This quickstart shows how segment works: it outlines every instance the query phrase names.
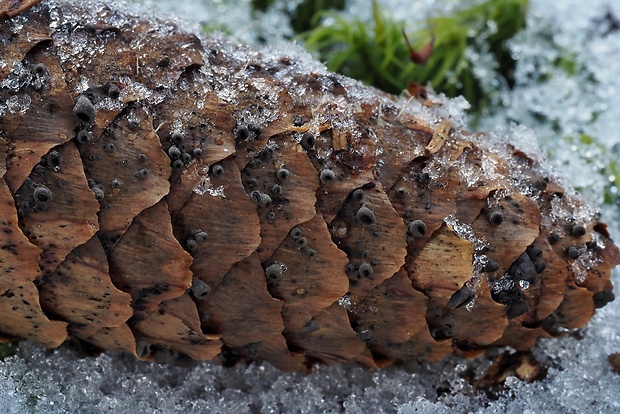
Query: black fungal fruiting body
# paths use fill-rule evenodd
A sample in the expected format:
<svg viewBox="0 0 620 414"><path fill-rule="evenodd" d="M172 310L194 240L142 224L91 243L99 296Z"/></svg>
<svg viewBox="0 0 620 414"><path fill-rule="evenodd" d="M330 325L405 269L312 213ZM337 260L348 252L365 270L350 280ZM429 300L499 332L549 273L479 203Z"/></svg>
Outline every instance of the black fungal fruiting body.
<svg viewBox="0 0 620 414"><path fill-rule="evenodd" d="M283 181L287 180L290 174L290 173L287 169L283 168L280 168L276 173L278 179L282 181Z"/></svg>
<svg viewBox="0 0 620 414"><path fill-rule="evenodd" d="M408 234L409 234L414 237L420 238L425 236L427 231L426 224L421 220L412 220L408 225Z"/></svg>
<svg viewBox="0 0 620 414"><path fill-rule="evenodd" d="M313 134L307 132L302 135L301 140L301 144L303 148L308 150L314 148L315 142L315 138Z"/></svg>
<svg viewBox="0 0 620 414"><path fill-rule="evenodd" d="M503 215L501 212L497 211L493 211L489 213L489 221L494 225L498 226L502 224L503 220Z"/></svg>
<svg viewBox="0 0 620 414"><path fill-rule="evenodd" d="M192 280L192 284L190 289L194 297L200 300L206 299L211 291L209 286L203 281L199 279Z"/></svg>
<svg viewBox="0 0 620 414"><path fill-rule="evenodd" d="M168 154L170 158L174 161L174 160L178 160L180 159L182 154L178 147L175 144L168 149Z"/></svg>
<svg viewBox="0 0 620 414"><path fill-rule="evenodd" d="M576 237L581 237L585 235L586 234L586 230L584 226L579 224L577 224L573 226L571 230L573 235Z"/></svg>
<svg viewBox="0 0 620 414"><path fill-rule="evenodd" d="M361 202L363 200L364 196L364 191L361 189L355 189L357 190L353 191L351 198L355 201Z"/></svg>
<svg viewBox="0 0 620 414"><path fill-rule="evenodd" d="M372 266L368 263L361 263L358 269L359 276L364 278L371 277L373 274L373 270Z"/></svg>
<svg viewBox="0 0 620 414"><path fill-rule="evenodd" d="M221 165L217 164L216 164L211 167L211 171L213 175L217 177L221 176L224 172L224 169Z"/></svg>
<svg viewBox="0 0 620 414"><path fill-rule="evenodd" d="M375 223L376 219L374 212L369 208L365 206L361 206L363 207L360 207L356 214L356 219L359 223L366 224L371 224Z"/></svg>
<svg viewBox="0 0 620 414"><path fill-rule="evenodd" d="M0 319L0 337L29 338L54 348L70 337L102 349L123 350L143 359L167 361L179 351L199 360L217 358L229 365L243 358L265 359L284 369L304 369L319 361L333 363L352 361L374 367L422 359L436 361L455 351L470 355L488 347L509 345L520 351L532 347L538 337L553 336L584 326L596 308L614 300L609 271L618 261L618 252L595 213L545 169L544 162L486 134L468 134L455 122L454 108L430 92L421 100L408 100L384 94L331 72L298 50L254 51L220 37L198 37L172 24L130 16L107 6L61 0L33 8L17 19L0 18L0 98L30 103L0 116L0 184L0 310L9 317ZM13 91L11 78L29 86Z"/></svg>
<svg viewBox="0 0 620 414"><path fill-rule="evenodd" d="M89 99L84 95L80 95L77 100L76 104L73 108L73 113L76 118L79 122L88 123L92 123L95 119L96 111L93 105Z"/></svg>
<svg viewBox="0 0 620 414"><path fill-rule="evenodd" d="M296 226L297 227L293 227L290 231L290 234L293 239L298 239L302 237L303 232L301 228Z"/></svg>
<svg viewBox="0 0 620 414"><path fill-rule="evenodd" d="M282 277L283 272L282 267L280 264L274 263L276 264L272 264L265 269L265 274L267 279L271 282L279 282Z"/></svg>
<svg viewBox="0 0 620 414"><path fill-rule="evenodd" d="M92 133L90 131L86 130L80 130L76 136L76 140L81 144L85 144L90 141L94 138Z"/></svg>
<svg viewBox="0 0 620 414"><path fill-rule="evenodd" d="M324 184L328 184L332 183L335 179L335 175L333 171L330 169L323 169L320 173L320 181Z"/></svg>
<svg viewBox="0 0 620 414"><path fill-rule="evenodd" d="M43 186L40 186L35 189L33 197L34 201L38 203L46 203L52 200L52 195L51 191L47 188Z"/></svg>
<svg viewBox="0 0 620 414"><path fill-rule="evenodd" d="M475 293L472 289L467 286L460 289L452 295L448 302L447 306L452 309L456 309L466 305L472 301L475 297Z"/></svg>

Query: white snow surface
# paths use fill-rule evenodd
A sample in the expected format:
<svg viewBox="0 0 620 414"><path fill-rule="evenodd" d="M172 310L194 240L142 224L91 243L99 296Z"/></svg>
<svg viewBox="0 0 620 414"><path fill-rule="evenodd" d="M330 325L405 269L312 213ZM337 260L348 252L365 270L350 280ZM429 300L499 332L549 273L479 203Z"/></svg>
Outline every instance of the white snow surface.
<svg viewBox="0 0 620 414"><path fill-rule="evenodd" d="M469 371L480 375L489 365L489 357L467 360L452 357L439 363L416 367L392 367L382 370L371 370L352 365L316 368L312 374L284 373L265 363L240 364L232 369L208 362L173 366L141 363L131 357L109 353L89 358L67 347L50 350L29 342L20 342L17 354L0 362L0 413L97 413L102 412L125 413L290 413L340 412L353 413L437 413L447 412L504 413L547 413L620 412L620 375L613 372L606 356L620 350L620 299L596 312L590 324L577 335L541 341L534 354L550 368L545 379L529 385L510 377L503 391L493 398L473 388L464 377ZM562 0L532 0L527 29L512 42L511 48L518 61L515 89L498 91L498 106L475 126L529 142L536 135L543 150L567 179L593 202L601 203L606 189L616 195L618 190L603 171L606 149L620 155L620 31L605 33L604 24L596 23L607 11L620 17L620 3L610 0ZM257 32L277 43L291 33L283 12L252 16L248 0L223 1L159 0L147 3L164 11L157 14L165 18L175 16L188 21L188 28L197 23L218 21L234 29L233 36L245 42L255 41L252 34ZM412 22L450 10L456 2L427 0L415 1L413 6L404 0L381 0L385 8L406 21ZM567 51L572 52L583 71L570 77L553 63ZM615 239L620 240L619 206L606 206L601 212ZM369 0L354 0L349 13L369 18ZM586 144L579 139L582 134L594 137L599 145ZM480 73L491 73L493 69L481 63ZM614 285L620 286L620 274L617 270L613 277Z"/></svg>

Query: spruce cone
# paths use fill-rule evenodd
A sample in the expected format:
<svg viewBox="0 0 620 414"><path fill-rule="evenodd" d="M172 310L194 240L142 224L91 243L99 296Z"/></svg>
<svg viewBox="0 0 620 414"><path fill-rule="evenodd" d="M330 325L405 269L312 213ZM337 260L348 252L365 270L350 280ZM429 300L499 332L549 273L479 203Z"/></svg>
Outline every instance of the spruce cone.
<svg viewBox="0 0 620 414"><path fill-rule="evenodd" d="M133 16L100 3L60 1L43 2L25 11L33 1L0 6L0 142L2 158L0 168L0 270L0 331L6 340L24 337L55 348L71 337L101 349L125 351L143 359L163 360L172 350L199 359L221 358L226 364L245 357L268 361L284 370L303 369L317 361L328 363L355 361L374 367L415 359L436 361L453 352L471 356L491 346L509 345L521 351L533 346L537 338L554 336L585 325L597 308L613 299L609 270L618 263L618 251L592 209L550 173L541 159L507 140L464 131L454 123L450 105L434 96L406 101L328 72L300 50L254 50L218 37L197 37L172 23Z"/></svg>

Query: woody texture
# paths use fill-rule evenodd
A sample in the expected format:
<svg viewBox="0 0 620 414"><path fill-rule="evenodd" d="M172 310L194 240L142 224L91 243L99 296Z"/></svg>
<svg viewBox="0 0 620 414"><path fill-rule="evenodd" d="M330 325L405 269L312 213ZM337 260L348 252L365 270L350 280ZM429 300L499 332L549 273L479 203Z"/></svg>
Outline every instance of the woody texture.
<svg viewBox="0 0 620 414"><path fill-rule="evenodd" d="M137 16L104 3L60 1L0 1L0 313L1 340L30 339L53 349L70 339L104 350L124 351L144 360L160 359L173 352L201 360L218 359L227 364L243 359L265 360L284 370L303 370L315 363L355 362L374 367L415 360L437 361L452 353L471 357L498 345L526 351L540 338L558 336L585 325L596 309L614 299L609 273L619 260L618 250L594 210L548 168L540 155L530 153L508 139L464 131L447 101L435 95L407 98L389 95L331 72L300 50L253 49L219 36L194 35L172 22Z"/></svg>

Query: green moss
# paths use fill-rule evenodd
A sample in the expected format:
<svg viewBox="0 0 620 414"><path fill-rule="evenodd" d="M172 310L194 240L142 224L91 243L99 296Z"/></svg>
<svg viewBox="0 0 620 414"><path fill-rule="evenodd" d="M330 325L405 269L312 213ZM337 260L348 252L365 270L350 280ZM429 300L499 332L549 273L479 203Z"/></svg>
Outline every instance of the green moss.
<svg viewBox="0 0 620 414"><path fill-rule="evenodd" d="M225 24L213 23L203 23L201 26L201 30L206 33L222 32L228 35L232 35L233 31L227 26Z"/></svg>
<svg viewBox="0 0 620 414"><path fill-rule="evenodd" d="M346 2L345 0L303 0L290 15L291 25L296 33L301 33L313 29L317 26L318 21L315 17L319 14L329 10L343 10Z"/></svg>
<svg viewBox="0 0 620 414"><path fill-rule="evenodd" d="M387 16L377 1L373 1L373 22L370 26L358 19L348 19L337 13L326 12L316 15L315 19L324 18L323 23L302 36L307 48L325 62L330 70L339 72L392 93L401 93L412 81L424 85L428 83L437 91L452 96L464 95L475 109L487 101L474 69L475 64L468 55L468 51L491 53L496 62L497 76L502 77L508 85L512 85L512 73L515 63L506 46L506 42L524 28L528 0L488 0L475 6L457 11L447 16L437 17L421 23L426 24L426 28L407 33L414 49L420 49L434 37L434 50L425 64L415 64L410 61L408 49L402 32L404 24Z"/></svg>
<svg viewBox="0 0 620 414"><path fill-rule="evenodd" d="M275 4L275 0L251 0L251 3L253 10L265 12L266 11Z"/></svg>
<svg viewBox="0 0 620 414"><path fill-rule="evenodd" d="M0 361L1 361L10 356L15 355L16 351L13 345L9 343L5 344L0 344Z"/></svg>
<svg viewBox="0 0 620 414"><path fill-rule="evenodd" d="M579 141L586 149L591 147L593 151L585 151L586 154L591 153L600 159L586 159L587 162L592 165L598 164L602 166L599 172L603 177L607 177L607 181L604 194L604 203L614 205L620 205L620 197L618 193L620 189L620 163L617 157L604 145L599 142L595 137L582 133L579 137Z"/></svg>

